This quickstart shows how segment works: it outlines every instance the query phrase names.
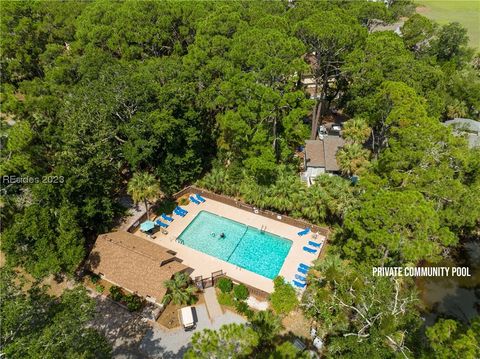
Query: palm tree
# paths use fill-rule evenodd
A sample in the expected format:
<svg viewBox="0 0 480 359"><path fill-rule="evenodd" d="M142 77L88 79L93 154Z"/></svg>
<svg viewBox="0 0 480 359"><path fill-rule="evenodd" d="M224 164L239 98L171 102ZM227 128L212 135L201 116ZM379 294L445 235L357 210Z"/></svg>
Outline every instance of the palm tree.
<svg viewBox="0 0 480 359"><path fill-rule="evenodd" d="M196 297L195 293L197 289L195 286L189 284L189 276L185 273L176 273L172 279L164 281L163 285L168 290L164 297L163 302L167 303L171 301L175 304L179 305L184 304L191 304Z"/></svg>
<svg viewBox="0 0 480 359"><path fill-rule="evenodd" d="M134 202L137 203L143 201L145 205L147 213L147 218L149 218L149 213L148 202L153 201L162 196L162 194L159 183L153 175L147 172L136 172L130 180L127 187L127 192L131 195Z"/></svg>
<svg viewBox="0 0 480 359"><path fill-rule="evenodd" d="M323 175L317 177L314 185L309 189L313 189L317 188L317 191L323 194L322 208L324 212L324 218L329 220L326 222L332 222L343 219L345 212L354 204L354 197L352 193L351 182L350 181L338 176L333 176Z"/></svg>
<svg viewBox="0 0 480 359"><path fill-rule="evenodd" d="M251 321L251 326L260 337L261 345L265 347L272 343L275 337L280 333L283 328L281 318L270 310L256 312Z"/></svg>
<svg viewBox="0 0 480 359"><path fill-rule="evenodd" d="M281 168L277 179L275 183L267 190L267 194L268 200L270 207L278 211L283 213L288 212L293 210L295 206L295 195L300 191L303 186L298 179L298 177L288 173L285 168Z"/></svg>
<svg viewBox="0 0 480 359"><path fill-rule="evenodd" d="M307 193L301 203L304 204L303 205L300 211L303 217L317 224L325 222L327 215L327 210L326 206L329 198L327 193L325 189L317 182L325 176L319 176L315 179L315 183L309 188Z"/></svg>
<svg viewBox="0 0 480 359"><path fill-rule="evenodd" d="M225 169L213 168L204 178L199 181L199 185L205 187L210 190L217 193L221 193L224 188L226 183L228 183L228 176Z"/></svg>
<svg viewBox="0 0 480 359"><path fill-rule="evenodd" d="M261 208L264 208L267 203L266 198L264 187L258 185L257 181L254 180L251 176L247 176L241 183L239 192L241 193L243 199L248 203L252 204Z"/></svg>
<svg viewBox="0 0 480 359"><path fill-rule="evenodd" d="M336 157L342 174L350 176L358 173L369 165L369 151L365 149L358 143L354 143L352 144L346 144L342 149L338 151Z"/></svg>
<svg viewBox="0 0 480 359"><path fill-rule="evenodd" d="M353 118L353 119L346 121L343 126L342 136L350 143L356 143L363 144L369 137L371 133L371 129L368 125L366 120L362 118Z"/></svg>

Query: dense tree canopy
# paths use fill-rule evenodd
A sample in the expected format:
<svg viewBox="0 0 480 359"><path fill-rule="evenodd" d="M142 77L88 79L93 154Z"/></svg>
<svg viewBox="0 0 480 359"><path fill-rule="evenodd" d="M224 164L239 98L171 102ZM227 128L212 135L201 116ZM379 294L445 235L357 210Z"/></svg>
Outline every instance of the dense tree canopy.
<svg viewBox="0 0 480 359"><path fill-rule="evenodd" d="M195 333L192 339L192 347L187 353L185 358L229 358L246 358L251 354L258 343L259 338L257 333L251 328L241 324L229 324L222 327L217 331L206 329L204 331Z"/></svg>
<svg viewBox="0 0 480 359"><path fill-rule="evenodd" d="M480 118L480 75L465 30L457 22L438 25L419 15L412 15L412 0L367 1L296 1L176 2L135 1L51 2L1 2L0 28L1 101L0 152L2 247L8 265L21 265L37 278L52 273L73 273L85 257L87 245L101 232L110 230L122 211L118 200L129 191L137 201L152 200L195 182L213 191L238 198L257 206L337 229L329 250L341 256L317 266L303 302L305 313L322 324L330 357L393 357L412 353L411 337L417 329L418 310L410 283L370 276L365 265L415 265L421 260L438 261L461 240L477 237L480 220L480 149L469 149L466 139L441 123L455 117ZM276 319L267 314L251 319L261 336L248 326L233 326L196 335L189 356L231 355L242 357L265 350L265 357L300 357L293 346L278 340ZM20 349L25 357L46 343L55 342L50 332L64 317L79 326L64 329L73 355L88 357L107 355L103 342L92 348L83 341L96 335L79 329L90 314L91 305L81 293L69 292L52 306L60 319L45 320L34 329L5 344L9 351ZM336 155L343 176L319 176L309 188L300 178L302 160L299 147L316 135L317 126L335 115L345 119L343 134L348 144ZM446 321L426 334L431 342L428 352L441 355L445 342L458 348L456 356L472 352L463 342L473 336L468 330ZM47 300L43 294L8 294L3 310L15 313L16 302L29 313L35 309L31 298L38 298L39 310ZM273 296L279 312L286 312L297 303L291 287L280 286L287 294L287 303ZM379 25L393 22L401 16L410 16L402 28L402 36L390 31L377 31ZM75 308L77 304L88 308L71 320L61 304ZM51 358L66 348L59 342L51 347ZM438 327L453 332L453 340L440 336ZM313 81L314 94L306 92L306 81ZM13 320L1 326L9 330L19 323ZM401 311L395 298L405 303Z"/></svg>
<svg viewBox="0 0 480 359"><path fill-rule="evenodd" d="M451 319L441 319L434 325L428 328L426 332L429 342L430 353L436 357L445 359L450 358L456 358L460 357L465 358L477 358L480 354L480 318L476 318L472 322L470 327L461 324Z"/></svg>
<svg viewBox="0 0 480 359"><path fill-rule="evenodd" d="M415 332L420 324L416 308L417 299L411 283L400 278L374 277L371 273L371 268L366 266L354 266L334 255L318 263L312 272L309 288L303 298L302 306L307 316L314 318L319 325L317 329L329 342L327 346L327 357L350 357L354 358L368 356L374 358L395 358L403 355L409 358L412 349L408 333Z"/></svg>
<svg viewBox="0 0 480 359"><path fill-rule="evenodd" d="M35 283L25 292L27 285L22 276L17 276L11 271L2 268L0 286L0 309L2 321L1 331L2 343L2 354L8 357L21 358L30 358L39 357L52 359L61 357L70 358L109 358L111 349L109 345L101 335L93 329L87 327L88 322L92 319L95 312L95 302L87 296L85 289L81 288L65 291L58 299L47 295L44 288Z"/></svg>
<svg viewBox="0 0 480 359"><path fill-rule="evenodd" d="M441 226L439 217L432 204L426 201L420 193L415 191L380 191L364 199L359 207L349 212L345 220L344 229L348 238L343 250L350 258L354 258L359 262L373 263L377 265L399 265L403 263L416 263L422 260L428 260L433 261L438 260L442 250L442 246L447 246L455 244L457 238L447 228Z"/></svg>

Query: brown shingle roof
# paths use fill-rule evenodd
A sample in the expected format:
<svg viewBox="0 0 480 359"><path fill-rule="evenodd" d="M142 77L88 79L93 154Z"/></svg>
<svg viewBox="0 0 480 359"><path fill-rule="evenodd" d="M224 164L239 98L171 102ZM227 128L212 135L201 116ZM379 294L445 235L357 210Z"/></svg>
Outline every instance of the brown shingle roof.
<svg viewBox="0 0 480 359"><path fill-rule="evenodd" d="M100 235L97 239L95 244L87 260L86 267L91 271L98 274L102 274L105 278L113 283L142 296L149 296L160 302L167 290L163 287L163 282L169 279L177 272L184 270L188 267L174 260L174 256L165 248L140 237L138 237L127 232L119 231Z"/></svg>
<svg viewBox="0 0 480 359"><path fill-rule="evenodd" d="M329 136L331 135L325 137L323 141L324 149L325 163L325 167L327 171L339 171L339 166L336 159L336 155L338 150L343 147L345 142L344 139L338 136Z"/></svg>
<svg viewBox="0 0 480 359"><path fill-rule="evenodd" d="M339 167L336 158L336 154L339 148L343 147L345 142L343 138L333 135L328 135L322 140L306 140L305 152L306 166L309 167L324 167L328 171L338 171Z"/></svg>
<svg viewBox="0 0 480 359"><path fill-rule="evenodd" d="M325 160L323 146L323 142L319 140L306 140L305 152L306 164L309 167L325 167Z"/></svg>

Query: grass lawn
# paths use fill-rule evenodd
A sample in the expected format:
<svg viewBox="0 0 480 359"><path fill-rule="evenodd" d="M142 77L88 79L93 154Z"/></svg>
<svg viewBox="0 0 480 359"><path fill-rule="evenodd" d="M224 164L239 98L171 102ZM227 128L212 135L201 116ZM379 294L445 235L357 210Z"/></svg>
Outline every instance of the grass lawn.
<svg viewBox="0 0 480 359"><path fill-rule="evenodd" d="M450 22L458 22L464 26L467 29L470 40L470 45L478 50L480 49L480 0L417 0L416 2L419 6L417 12L431 19L436 21L440 24L444 24Z"/></svg>

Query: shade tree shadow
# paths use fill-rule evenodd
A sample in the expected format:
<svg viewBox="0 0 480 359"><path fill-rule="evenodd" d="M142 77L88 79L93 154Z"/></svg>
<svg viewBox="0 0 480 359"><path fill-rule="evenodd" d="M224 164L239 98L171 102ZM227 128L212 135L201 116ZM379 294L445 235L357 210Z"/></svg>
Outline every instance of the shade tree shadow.
<svg viewBox="0 0 480 359"><path fill-rule="evenodd" d="M164 338L160 337L154 338L153 330L149 330L143 339L140 345L139 349L142 353L150 358L175 359L179 359L183 357L189 348L189 346L185 345L183 346L176 352L166 349L165 345L162 343Z"/></svg>

